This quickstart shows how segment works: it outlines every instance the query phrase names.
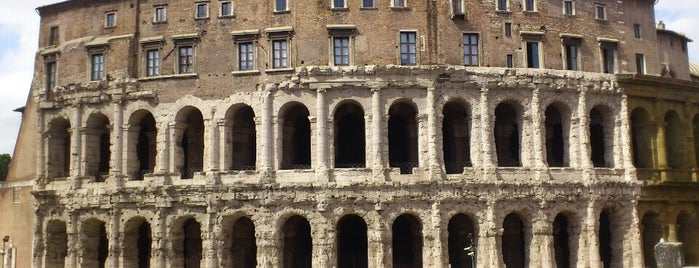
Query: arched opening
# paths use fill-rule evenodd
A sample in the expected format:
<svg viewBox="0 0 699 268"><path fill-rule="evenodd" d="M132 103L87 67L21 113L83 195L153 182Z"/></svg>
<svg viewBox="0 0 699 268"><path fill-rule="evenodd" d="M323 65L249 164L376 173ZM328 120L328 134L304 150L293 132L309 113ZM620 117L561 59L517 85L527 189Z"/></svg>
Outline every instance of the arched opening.
<svg viewBox="0 0 699 268"><path fill-rule="evenodd" d="M177 120L177 130L179 138L177 143L178 155L177 163L180 170L181 179L192 179L195 172L201 172L203 168L204 138L204 126L203 117L200 111L193 107L186 107L178 113Z"/></svg>
<svg viewBox="0 0 699 268"><path fill-rule="evenodd" d="M607 211L603 211L600 215L599 221L598 240L600 259L602 262L604 268L610 268L613 260L612 243L613 236L612 235L612 229L610 216Z"/></svg>
<svg viewBox="0 0 699 268"><path fill-rule="evenodd" d="M685 266L695 266L699 265L699 248L697 242L697 227L696 223L690 214L683 210L678 216L676 222L678 226L677 229L677 235L678 239L683 245L683 250L685 261Z"/></svg>
<svg viewBox="0 0 699 268"><path fill-rule="evenodd" d="M451 101L446 103L443 109L443 122L442 127L443 141L443 155L446 174L458 174L463 172L464 168L471 166L470 147L470 127L471 121L468 108L466 105L458 101Z"/></svg>
<svg viewBox="0 0 699 268"><path fill-rule="evenodd" d="M662 237L663 231L662 227L662 223L660 217L657 213L652 212L648 212L644 214L641 222L642 226L642 236L643 246L644 262L646 267L656 267L657 263L655 257L654 246L659 242Z"/></svg>
<svg viewBox="0 0 699 268"><path fill-rule="evenodd" d="M127 222L124 233L123 261L127 267L150 268L151 250L152 238L151 229L151 225L143 218L140 217L132 219Z"/></svg>
<svg viewBox="0 0 699 268"><path fill-rule="evenodd" d="M422 267L422 249L423 245L422 236L422 227L420 221L414 216L407 214L403 214L394 221L392 229L393 268L411 268Z"/></svg>
<svg viewBox="0 0 699 268"><path fill-rule="evenodd" d="M46 177L51 178L65 177L69 176L70 168L70 158L71 136L69 130L71 126L68 120L61 118L56 118L49 123L47 140L48 138L48 149L47 160L48 165L46 171Z"/></svg>
<svg viewBox="0 0 699 268"><path fill-rule="evenodd" d="M150 112L143 110L139 110L133 114L130 120L131 127L129 137L129 144L130 148L134 148L135 145L135 150L129 150L129 159L134 161L129 163L129 172L133 180L142 180L145 174L154 172L156 157L156 149L157 129L154 117Z"/></svg>
<svg viewBox="0 0 699 268"><path fill-rule="evenodd" d="M389 163L390 167L395 167L399 168L401 174L413 174L413 168L418 167L418 127L416 117L417 113L413 107L406 103L396 103L391 106L389 110L388 130L389 148Z"/></svg>
<svg viewBox="0 0 699 268"><path fill-rule="evenodd" d="M334 141L335 155L335 168L362 168L366 166L365 141L365 131L364 112L361 106L354 103L344 103L337 108L334 115L334 131L335 137Z"/></svg>
<svg viewBox="0 0 699 268"><path fill-rule="evenodd" d="M652 144L655 126L650 121L649 113L644 109L638 106L631 114L631 132L634 166L637 168L653 168L653 148L656 147Z"/></svg>
<svg viewBox="0 0 699 268"><path fill-rule="evenodd" d="M65 268L65 259L67 255L67 245L68 241L65 222L56 220L52 220L47 223L45 239L45 268Z"/></svg>
<svg viewBox="0 0 699 268"><path fill-rule="evenodd" d="M106 231L106 226L104 222L94 219L90 219L83 222L80 235L81 245L83 245L83 251L81 256L82 260L82 267L88 268L92 268L96 267L101 268L105 268L108 254L109 242Z"/></svg>
<svg viewBox="0 0 699 268"><path fill-rule="evenodd" d="M473 222L466 214L457 214L450 219L448 226L448 241L449 263L449 267L454 268L474 268L475 258L477 257L472 253L465 249L472 246L476 246L476 236Z"/></svg>
<svg viewBox="0 0 699 268"><path fill-rule="evenodd" d="M510 213L505 218L503 222L502 247L503 260L507 268L525 268L525 241L524 224L520 217L514 213Z"/></svg>
<svg viewBox="0 0 699 268"><path fill-rule="evenodd" d="M555 105L549 105L545 112L546 150L547 162L549 167L560 167L567 166L565 157L566 149L565 144L566 142L564 133L562 113Z"/></svg>
<svg viewBox="0 0 699 268"><path fill-rule="evenodd" d="M368 267L368 250L367 227L366 223L360 216L354 215L346 215L340 219L337 225L337 256L338 268L357 268Z"/></svg>
<svg viewBox="0 0 699 268"><path fill-rule="evenodd" d="M111 151L110 148L110 125L109 120L104 114L98 113L94 113L88 118L85 131L85 140L86 148L85 152L86 168L85 174L87 175L94 176L95 181L101 182L105 180L109 172L110 166Z"/></svg>
<svg viewBox="0 0 699 268"><path fill-rule="evenodd" d="M684 140L686 136L685 131L678 115L675 111L668 111L665 116L664 120L665 124L665 144L667 152L666 154L669 166L674 169L682 169L686 168L685 163Z"/></svg>
<svg viewBox="0 0 699 268"><path fill-rule="evenodd" d="M555 218L553 224L553 228L554 248L556 267L561 268L571 267L570 227L569 224L568 217L562 213L559 213Z"/></svg>
<svg viewBox="0 0 699 268"><path fill-rule="evenodd" d="M245 105L235 110L230 120L231 146L231 159L230 170L255 170L256 166L256 127L254 119L255 115L253 110L250 106Z"/></svg>
<svg viewBox="0 0 699 268"><path fill-rule="evenodd" d="M303 216L294 215L286 221L282 229L283 261L282 268L310 268L312 264L312 247L311 228L309 223Z"/></svg>
<svg viewBox="0 0 699 268"><path fill-rule="evenodd" d="M299 103L293 103L284 110L282 126L282 158L281 169L311 169L311 133L310 128L309 113L306 107Z"/></svg>
<svg viewBox="0 0 699 268"><path fill-rule="evenodd" d="M590 118L589 127L591 158L594 167L610 167L610 165L607 161L612 159L607 159L607 140L608 134L607 123L605 117L601 108L595 107L590 112Z"/></svg>
<svg viewBox="0 0 699 268"><path fill-rule="evenodd" d="M233 225L231 247L231 255L232 267L241 268L253 268L257 266L257 249L255 235L255 226L251 219L247 217L239 217Z"/></svg>
<svg viewBox="0 0 699 268"><path fill-rule="evenodd" d="M495 110L495 123L494 132L496 147L498 166L503 167L517 167L521 166L520 155L520 149L521 145L520 138L520 134L521 130L519 125L520 119L516 109L511 104L505 103L500 103Z"/></svg>
<svg viewBox="0 0 699 268"><path fill-rule="evenodd" d="M699 115L696 115L693 119L693 136L695 159L695 164L698 168L699 166Z"/></svg>
<svg viewBox="0 0 699 268"><path fill-rule="evenodd" d="M199 222L192 218L188 218L183 224L181 228L181 241L174 241L179 250L180 251L176 253L181 256L183 267L188 268L199 268L202 257L202 247L201 226Z"/></svg>

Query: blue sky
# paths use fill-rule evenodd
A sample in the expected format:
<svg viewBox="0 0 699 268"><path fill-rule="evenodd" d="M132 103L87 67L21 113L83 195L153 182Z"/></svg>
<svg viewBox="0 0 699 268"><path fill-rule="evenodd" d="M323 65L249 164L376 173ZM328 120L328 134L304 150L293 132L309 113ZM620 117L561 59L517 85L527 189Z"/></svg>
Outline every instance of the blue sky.
<svg viewBox="0 0 699 268"><path fill-rule="evenodd" d="M36 7L58 2L60 0L0 0L0 130L0 153L8 153L12 154L21 118L21 114L11 111L25 105L33 74L34 57L37 47L39 17L35 11ZM699 62L699 19L699 0L660 0L656 6L656 21L661 20L665 22L667 29L686 34L689 38L698 40L689 45L690 61Z"/></svg>

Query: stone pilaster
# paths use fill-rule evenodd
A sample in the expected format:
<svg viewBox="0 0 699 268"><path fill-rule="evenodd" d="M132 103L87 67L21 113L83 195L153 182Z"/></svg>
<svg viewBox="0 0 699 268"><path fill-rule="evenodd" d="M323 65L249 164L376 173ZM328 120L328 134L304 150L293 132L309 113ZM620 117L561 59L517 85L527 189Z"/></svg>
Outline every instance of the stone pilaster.
<svg viewBox="0 0 699 268"><path fill-rule="evenodd" d="M385 171L386 167L383 152L383 141L382 130L384 126L383 118L384 120L383 106L380 87L371 87L372 97L371 121L372 145L372 165L373 181L386 181L386 176Z"/></svg>
<svg viewBox="0 0 699 268"><path fill-rule="evenodd" d="M203 170L209 173L221 170L220 169L218 163L218 155L220 148L224 144L220 144L218 138L219 134L216 120L205 118L204 121L205 130L204 128L204 149Z"/></svg>
<svg viewBox="0 0 699 268"><path fill-rule="evenodd" d="M437 126L442 124L438 120L438 116L435 110L435 88L430 86L427 90L427 99L426 103L427 109L427 142L428 162L429 176L431 180L442 180L444 172L442 172L441 158L437 151Z"/></svg>
<svg viewBox="0 0 699 268"><path fill-rule="evenodd" d="M80 127L82 119L82 108L79 104L78 106L74 108L73 115L73 122L71 122L71 147L70 149L71 159L70 176L75 177L79 176L83 173L81 172L82 140L83 135L82 132L82 128Z"/></svg>
<svg viewBox="0 0 699 268"><path fill-rule="evenodd" d="M262 149L260 180L261 183L270 183L274 182L274 177L273 173L274 167L274 151L275 145L273 136L274 132L273 125L273 94L276 89L276 85L268 84L266 86L262 108L262 128L260 131L262 138L262 143L257 146Z"/></svg>
<svg viewBox="0 0 699 268"><path fill-rule="evenodd" d="M151 267L158 268L166 268L168 262L167 249L168 245L167 228L167 214L163 211L167 208L159 207L160 211L156 212L156 222L153 226L152 243L152 250Z"/></svg>
<svg viewBox="0 0 699 268"><path fill-rule="evenodd" d="M114 101L113 105L114 112L114 121L112 125L111 133L112 144L110 150L111 150L110 169L110 174L118 176L115 177L120 177L123 171L127 170L122 168L122 159L123 152L125 152L123 144L123 133L122 129L123 121L123 105L121 101ZM117 186L121 184L117 182Z"/></svg>
<svg viewBox="0 0 699 268"><path fill-rule="evenodd" d="M543 124L541 120L545 120L545 115L541 113L540 100L540 90L537 88L533 90L530 111L532 135L531 134L532 139L531 144L532 146L531 155L534 167L537 171L537 176L541 176L547 165L545 159L546 146L545 141L546 137L545 132L545 124ZM522 141L522 144L526 143L528 141Z"/></svg>
<svg viewBox="0 0 699 268"><path fill-rule="evenodd" d="M108 267L120 267L119 263L122 258L123 251L124 245L124 235L120 231L121 213L116 209L112 209L112 216L110 217L110 221L107 226L108 230L109 248L107 259Z"/></svg>
<svg viewBox="0 0 699 268"><path fill-rule="evenodd" d="M599 227L599 215L597 210L595 206L596 201L590 201L588 205L585 219L585 223L582 229L586 242L586 247L580 246L579 249L587 249L587 252L579 255L579 256L583 256L587 255L589 261L588 266L591 268L601 268L602 266L599 249L598 231Z"/></svg>
<svg viewBox="0 0 699 268"><path fill-rule="evenodd" d="M79 217L75 212L69 212L69 221L67 224L67 236L68 240L67 247L67 254L66 258L65 267L78 267L78 260L80 252L79 251L80 243L79 239L80 239L78 231Z"/></svg>
<svg viewBox="0 0 699 268"><path fill-rule="evenodd" d="M219 149L217 151L217 156L216 163L220 171L228 170L232 164L232 137L229 136L232 134L229 130L231 126L226 119L222 119L224 120L219 120L211 125L216 128L218 132L217 140Z"/></svg>
<svg viewBox="0 0 699 268"><path fill-rule="evenodd" d="M216 211L209 209L207 215L205 228L202 234L202 257L204 264L205 268L218 268L218 261L217 254L219 250L218 245L216 242L215 226L218 224L216 220Z"/></svg>
<svg viewBox="0 0 699 268"><path fill-rule="evenodd" d="M315 166L316 172L316 181L321 182L326 182L331 181L330 175L328 169L329 166L328 155L329 148L328 143L328 110L326 98L326 88L319 88L316 92L317 113L316 128L316 151L317 165Z"/></svg>

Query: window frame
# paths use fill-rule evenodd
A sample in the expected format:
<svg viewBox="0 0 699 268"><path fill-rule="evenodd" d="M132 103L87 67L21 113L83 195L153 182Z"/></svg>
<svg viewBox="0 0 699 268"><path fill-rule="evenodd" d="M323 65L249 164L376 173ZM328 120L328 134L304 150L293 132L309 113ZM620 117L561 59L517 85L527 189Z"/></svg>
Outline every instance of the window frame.
<svg viewBox="0 0 699 268"><path fill-rule="evenodd" d="M412 66L419 65L418 34L417 30L400 30L398 37L398 61L399 65ZM413 35L414 40L411 44L410 40L409 35ZM403 60L403 55L407 55L407 60L405 63ZM403 41L403 35L406 35L406 40L405 44ZM410 50L411 45L412 45L414 52L411 53ZM406 51L404 52L403 48L404 44L406 47ZM411 56L411 54L413 58L411 63Z"/></svg>
<svg viewBox="0 0 699 268"><path fill-rule="evenodd" d="M259 57L258 51L259 43L259 30L255 29L253 30L246 30L236 31L232 33L234 45L236 50L234 54L235 62L235 71L232 73L259 73L259 63L258 65ZM251 47L252 59L248 60L252 66L248 69L242 69L241 60L241 44L251 43Z"/></svg>
<svg viewBox="0 0 699 268"><path fill-rule="evenodd" d="M563 61L563 66L564 70L577 71L583 70L581 69L582 62L580 58L580 50L582 46L582 36L573 34L561 34L562 57ZM570 52L571 48L574 49L575 54L571 59L571 54Z"/></svg>
<svg viewBox="0 0 699 268"><path fill-rule="evenodd" d="M390 7L393 9L407 9L408 7L408 5L407 0L390 0Z"/></svg>
<svg viewBox="0 0 699 268"><path fill-rule="evenodd" d="M48 45L49 46L57 46L59 42L60 30L59 26L55 25L49 28Z"/></svg>
<svg viewBox="0 0 699 268"><path fill-rule="evenodd" d="M195 5L195 19L206 19L210 17L209 2L196 2ZM200 16L203 15L200 13L202 6L204 9L204 16Z"/></svg>
<svg viewBox="0 0 699 268"><path fill-rule="evenodd" d="M332 44L332 48L331 52L332 56L331 61L331 66L349 66L353 65L352 56L352 36L331 36L330 39ZM346 55L342 52L338 55L336 52L338 51L337 42L339 40L346 40L345 46L340 45L339 49L342 51L347 51ZM342 61L341 63L336 62L339 56ZM346 63L343 62L346 58Z"/></svg>
<svg viewBox="0 0 699 268"><path fill-rule="evenodd" d="M536 0L521 0L523 1L522 6L523 8L523 12L537 12L537 5ZM531 2L531 7L530 5Z"/></svg>
<svg viewBox="0 0 699 268"><path fill-rule="evenodd" d="M637 23L633 25L634 34L634 38L638 40L642 40L642 29L640 24Z"/></svg>
<svg viewBox="0 0 699 268"><path fill-rule="evenodd" d="M115 28L117 25L117 12L115 11L108 11L104 13L106 14L105 15L104 28Z"/></svg>
<svg viewBox="0 0 699 268"><path fill-rule="evenodd" d="M464 0L450 0L452 16L452 18L465 15L465 9ZM458 10L455 8L458 7Z"/></svg>
<svg viewBox="0 0 699 268"><path fill-rule="evenodd" d="M563 0L562 9L563 7L563 14L567 16L574 16L575 14L575 2L572 0ZM568 13L567 4L570 4L570 13Z"/></svg>
<svg viewBox="0 0 699 268"><path fill-rule="evenodd" d="M376 0L362 0L361 3L361 9L375 9L376 7ZM370 6L365 5L367 1L370 1L372 5Z"/></svg>
<svg viewBox="0 0 699 268"><path fill-rule="evenodd" d="M154 8L154 12L153 23L163 23L167 22L167 6L163 5L159 5L161 6L155 6ZM162 18L160 18L159 14L163 15L162 16ZM161 11L163 12L158 12Z"/></svg>
<svg viewBox="0 0 699 268"><path fill-rule="evenodd" d="M45 77L44 81L45 85L45 92L51 92L56 87L57 69L58 62L54 53L53 55L49 55L44 58Z"/></svg>
<svg viewBox="0 0 699 268"><path fill-rule="evenodd" d="M509 0L496 0L495 4L495 8L496 12L508 12L510 11L510 7Z"/></svg>
<svg viewBox="0 0 699 268"><path fill-rule="evenodd" d="M480 66L480 34L477 32L463 32L462 37L462 46L463 46L462 50L463 54L462 57L463 61L463 65L466 66L475 67ZM468 57L472 60L475 55L476 63L476 64L471 63L467 64L466 58ZM476 45L470 43L475 35ZM471 53L469 54L466 53L466 48L469 47ZM469 43L466 43L466 37L469 37ZM473 52L474 47L475 49L475 54Z"/></svg>
<svg viewBox="0 0 699 268"><path fill-rule="evenodd" d="M645 75L647 71L646 69L647 65L646 67L645 55L641 53L636 53L635 56L635 60L637 72L639 74Z"/></svg>
<svg viewBox="0 0 699 268"><path fill-rule="evenodd" d="M526 66L525 65L526 68L537 69L542 69L543 67L542 60L541 45L542 41L525 40L525 48L526 50L524 54L525 58ZM533 57L533 55L530 55L530 47L531 45L535 45L536 51L536 57ZM533 61L529 61L534 59L537 61Z"/></svg>
<svg viewBox="0 0 699 268"><path fill-rule="evenodd" d="M617 46L618 46L617 42L608 41L604 41L600 40L600 68L601 66L600 72L610 74L614 74L618 71L617 62ZM611 55L608 54L611 53Z"/></svg>
<svg viewBox="0 0 699 268"><path fill-rule="evenodd" d="M506 68L514 68L514 57L512 53L508 53L507 55L506 53L506 62L505 64Z"/></svg>
<svg viewBox="0 0 699 268"><path fill-rule="evenodd" d="M347 0L334 0L330 0L331 4L331 6L330 6L332 10L342 10L347 9ZM342 3L342 6L337 6L336 3L337 5L339 1L343 2Z"/></svg>
<svg viewBox="0 0 699 268"><path fill-rule="evenodd" d="M608 21L607 7L605 4L599 3L595 3L595 7L594 12L596 21L597 20L604 21ZM601 14L600 12L601 9Z"/></svg>
<svg viewBox="0 0 699 268"><path fill-rule="evenodd" d="M256 66L255 62L256 56L256 49L255 42L251 40L245 40L247 41L236 42L236 46L238 50L237 57L238 55L237 62L237 71L251 71L256 70ZM247 47L246 53L245 68L243 68L243 61L241 56L243 53L242 47L245 46Z"/></svg>
<svg viewBox="0 0 699 268"><path fill-rule="evenodd" d="M267 69L264 71L267 72L292 71L294 66L293 48L293 27L289 26L282 27L274 27L265 29L268 41L267 45L268 45ZM286 65L282 65L281 62L277 65L274 60L283 60L283 57L275 58L275 44L281 42L286 42Z"/></svg>
<svg viewBox="0 0 699 268"><path fill-rule="evenodd" d="M274 12L277 13L282 13L290 11L290 5L289 0L274 0ZM279 7L281 2L282 3L284 4L284 9L280 9Z"/></svg>
<svg viewBox="0 0 699 268"><path fill-rule="evenodd" d="M512 23L510 22L505 22L504 25L504 36L507 37L512 37Z"/></svg>
<svg viewBox="0 0 699 268"><path fill-rule="evenodd" d="M90 70L89 68L90 77L90 81L100 81L105 79L106 75L106 59L104 51L97 51L89 53L89 62ZM100 70L95 70L97 66ZM100 61L96 61L96 59L101 59Z"/></svg>
<svg viewBox="0 0 699 268"><path fill-rule="evenodd" d="M235 16L235 12L234 5L233 1L220 1L220 5L219 6L220 8L219 13L219 17L224 18L234 17ZM228 5L228 10L227 14L223 12L226 10L225 9L224 6L225 6Z"/></svg>
<svg viewBox="0 0 699 268"><path fill-rule="evenodd" d="M272 53L271 54L272 59L271 62L272 69L283 69L290 68L289 48L289 44L288 39L284 38L279 38L270 40ZM279 50L279 56L277 56L277 50ZM277 48L277 44L281 45Z"/></svg>
<svg viewBox="0 0 699 268"><path fill-rule="evenodd" d="M192 44L182 44L176 46L177 52L177 62L176 60L177 68L177 74L186 74L195 73L195 46ZM189 52L183 56L182 51ZM184 63L182 62L184 58Z"/></svg>
<svg viewBox="0 0 699 268"><path fill-rule="evenodd" d="M146 62L145 67L145 75L148 77L160 76L162 74L161 69L162 62L162 58L160 54L160 48L156 48L150 47L152 48L147 48L145 51L145 58ZM151 58L151 52L155 52L156 56L155 58ZM153 70L153 72L150 71ZM153 63L152 65L150 64Z"/></svg>

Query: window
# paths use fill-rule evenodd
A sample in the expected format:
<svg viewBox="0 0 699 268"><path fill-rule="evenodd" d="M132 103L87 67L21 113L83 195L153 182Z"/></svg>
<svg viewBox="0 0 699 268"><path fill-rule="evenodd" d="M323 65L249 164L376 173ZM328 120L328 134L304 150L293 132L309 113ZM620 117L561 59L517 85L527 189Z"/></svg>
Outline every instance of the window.
<svg viewBox="0 0 699 268"><path fill-rule="evenodd" d="M607 18L606 5L602 4L595 4L595 13L596 19L602 20L606 20Z"/></svg>
<svg viewBox="0 0 699 268"><path fill-rule="evenodd" d="M563 11L565 15L574 15L574 2L571 0L564 0L563 3Z"/></svg>
<svg viewBox="0 0 699 268"><path fill-rule="evenodd" d="M155 76L160 75L160 57L159 52L161 52L157 49L149 49L151 50L147 50L147 76Z"/></svg>
<svg viewBox="0 0 699 268"><path fill-rule="evenodd" d="M415 65L416 63L416 32L400 32L400 57L402 65Z"/></svg>
<svg viewBox="0 0 699 268"><path fill-rule="evenodd" d="M233 16L233 6L232 2L228 1L222 1L221 4L221 12L220 16L225 17Z"/></svg>
<svg viewBox="0 0 699 268"><path fill-rule="evenodd" d="M107 14L106 12L105 23L105 27L109 28L110 27L115 27L116 25L116 12L108 12Z"/></svg>
<svg viewBox="0 0 699 268"><path fill-rule="evenodd" d="M334 53L333 51L334 59L334 65L350 65L349 46L349 37L334 37L333 40Z"/></svg>
<svg viewBox="0 0 699 268"><path fill-rule="evenodd" d="M103 79L104 75L104 54L102 53L98 53L96 54L92 54L91 57L91 80L96 81L94 80L99 80Z"/></svg>
<svg viewBox="0 0 699 268"><path fill-rule="evenodd" d="M406 0L392 0L391 3L392 3L392 7L398 8L402 8L406 7Z"/></svg>
<svg viewBox="0 0 699 268"><path fill-rule="evenodd" d="M511 23L507 22L509 23L505 23L504 26L505 35L506 37L510 37L512 36Z"/></svg>
<svg viewBox="0 0 699 268"><path fill-rule="evenodd" d="M198 3L196 6L196 18L208 18L208 3Z"/></svg>
<svg viewBox="0 0 699 268"><path fill-rule="evenodd" d="M58 26L53 26L49 28L51 29L50 30L48 44L49 46L53 46L58 44L59 34L59 30Z"/></svg>
<svg viewBox="0 0 699 268"><path fill-rule="evenodd" d="M21 199L21 188L19 187L13 187L13 194L12 199L13 203L20 203Z"/></svg>
<svg viewBox="0 0 699 268"><path fill-rule="evenodd" d="M525 6L524 10L532 12L536 10L535 7L535 1L533 0L524 0L525 2Z"/></svg>
<svg viewBox="0 0 699 268"><path fill-rule="evenodd" d="M254 68L254 49L253 42L242 42L238 44L239 52L239 70L243 71L248 70L253 70Z"/></svg>
<svg viewBox="0 0 699 268"><path fill-rule="evenodd" d="M526 47L527 67L530 68L540 68L540 59L539 46L539 42L526 42Z"/></svg>
<svg viewBox="0 0 699 268"><path fill-rule="evenodd" d="M284 11L288 10L287 4L287 0L275 0L275 11Z"/></svg>
<svg viewBox="0 0 699 268"><path fill-rule="evenodd" d="M637 73L640 74L645 74L645 59L644 54L636 54L636 63Z"/></svg>
<svg viewBox="0 0 699 268"><path fill-rule="evenodd" d="M464 15L463 0L451 0L452 6L452 11L454 16L463 15Z"/></svg>
<svg viewBox="0 0 699 268"><path fill-rule="evenodd" d="M568 70L578 70L578 46L574 44L566 44L564 45L565 49L565 58L566 62L565 62L567 71Z"/></svg>
<svg viewBox="0 0 699 268"><path fill-rule="evenodd" d="M497 4L496 9L499 11L507 11L508 9L508 0L497 0Z"/></svg>
<svg viewBox="0 0 699 268"><path fill-rule="evenodd" d="M641 39L642 35L641 34L641 28L640 24L634 24L634 37L637 39Z"/></svg>
<svg viewBox="0 0 699 268"><path fill-rule="evenodd" d="M288 63L288 47L287 40L274 40L272 41L273 51L273 68L286 68L289 66Z"/></svg>
<svg viewBox="0 0 699 268"><path fill-rule="evenodd" d="M478 34L471 33L463 34L464 64L466 66L479 66L478 51Z"/></svg>
<svg viewBox="0 0 699 268"><path fill-rule="evenodd" d="M55 87L56 77L56 61L53 60L51 61L46 62L45 69L46 80L45 78L46 85L46 90L47 92L51 91Z"/></svg>
<svg viewBox="0 0 699 268"><path fill-rule="evenodd" d="M362 0L362 7L365 8L373 8L374 6L374 0Z"/></svg>
<svg viewBox="0 0 699 268"><path fill-rule="evenodd" d="M166 17L166 7L164 6L158 6L160 7L156 7L155 10L154 22L164 22L167 20Z"/></svg>
<svg viewBox="0 0 699 268"><path fill-rule="evenodd" d="M603 72L611 74L615 72L615 49L611 47L603 46L601 50L602 54Z"/></svg>
<svg viewBox="0 0 699 268"><path fill-rule="evenodd" d="M178 61L179 69L179 73L192 73L193 71L193 47L191 46L180 46L179 49L179 56Z"/></svg>
<svg viewBox="0 0 699 268"><path fill-rule="evenodd" d="M513 55L511 54L507 54L506 57L506 67L509 68L513 68L514 65L513 60Z"/></svg>
<svg viewBox="0 0 699 268"><path fill-rule="evenodd" d="M332 8L343 8L347 7L345 5L345 1L343 0L331 0L332 2Z"/></svg>

